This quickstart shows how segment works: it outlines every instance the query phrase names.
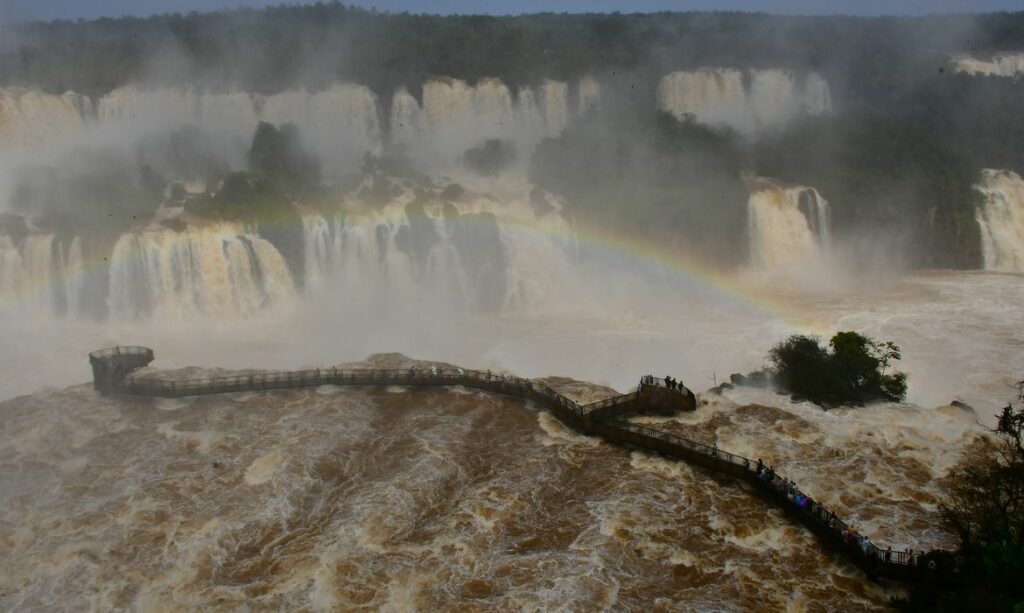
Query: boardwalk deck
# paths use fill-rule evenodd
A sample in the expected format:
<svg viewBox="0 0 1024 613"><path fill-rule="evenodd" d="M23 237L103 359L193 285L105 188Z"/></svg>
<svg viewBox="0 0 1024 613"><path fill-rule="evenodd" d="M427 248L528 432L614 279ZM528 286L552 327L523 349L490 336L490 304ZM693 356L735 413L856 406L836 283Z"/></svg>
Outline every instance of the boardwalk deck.
<svg viewBox="0 0 1024 613"><path fill-rule="evenodd" d="M669 390L662 380L647 378L635 391L582 405L542 383L517 377L463 369L317 369L177 380L133 375L132 371L153 361L153 351L143 347L118 347L90 353L95 388L103 392L167 398L249 391L267 391L328 385L351 386L461 386L537 402L570 427L612 442L675 458L744 481L758 494L781 507L789 516L808 527L827 546L844 556L871 577L911 581L949 570L930 568L908 553L884 550L860 536L850 536L848 525L828 509L784 482L780 476L760 470L750 459L658 430L629 423L623 417L636 412L695 409L695 396L684 386ZM802 505L796 505L796 494L808 501Z"/></svg>

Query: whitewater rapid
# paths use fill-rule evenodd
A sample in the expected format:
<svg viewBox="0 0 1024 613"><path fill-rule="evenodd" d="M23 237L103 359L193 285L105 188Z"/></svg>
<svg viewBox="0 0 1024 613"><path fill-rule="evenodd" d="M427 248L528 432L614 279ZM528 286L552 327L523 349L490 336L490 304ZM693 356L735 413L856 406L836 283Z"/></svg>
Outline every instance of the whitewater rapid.
<svg viewBox="0 0 1024 613"><path fill-rule="evenodd" d="M466 390L343 389L332 386L267 394L245 393L180 400L99 397L87 384L0 402L0 543L0 601L13 608L197 608L226 610L244 606L321 610L369 607L390 609L641 608L655 601L666 608L705 609L883 607L895 593L866 580L857 570L824 551L811 534L746 490L681 463L609 445L568 430L552 416L515 400ZM951 536L935 529L936 478L977 435L961 410L946 410L931 419L942 428L923 432L920 409L824 411L783 400L765 404L740 392L704 397L697 413L658 421L657 425L765 459L864 530L905 548L949 546ZM608 389L558 378L547 381L557 389L581 400L608 394ZM411 360L393 354L374 357L362 366L409 367ZM180 375L216 374L221 371L190 369Z"/></svg>

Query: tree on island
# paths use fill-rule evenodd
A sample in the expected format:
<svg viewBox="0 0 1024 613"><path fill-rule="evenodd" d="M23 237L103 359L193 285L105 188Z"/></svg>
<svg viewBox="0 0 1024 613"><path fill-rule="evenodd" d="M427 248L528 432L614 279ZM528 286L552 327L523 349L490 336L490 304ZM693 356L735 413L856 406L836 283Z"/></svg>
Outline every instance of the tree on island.
<svg viewBox="0 0 1024 613"><path fill-rule="evenodd" d="M853 331L845 331L833 336L827 348L815 336L793 335L773 347L770 352L771 371L777 384L796 395L826 406L854 403L859 404L878 400L899 401L905 399L907 375L899 371L887 372L892 362L901 358L900 348L892 342L879 342Z"/></svg>
<svg viewBox="0 0 1024 613"><path fill-rule="evenodd" d="M1017 383L1017 405L1009 404L1003 409L993 433L995 445L992 453L978 457L973 454L951 472L940 509L945 526L960 537L960 544L956 552L957 581L953 586L927 582L917 585L908 600L894 603L901 609L913 611L1001 611L1024 612L1024 380Z"/></svg>
<svg viewBox="0 0 1024 613"><path fill-rule="evenodd" d="M318 158L304 149L298 130L294 124L287 123L278 128L266 122L259 122L247 158L248 168L251 173L285 191L294 192L314 187L321 182L321 165Z"/></svg>

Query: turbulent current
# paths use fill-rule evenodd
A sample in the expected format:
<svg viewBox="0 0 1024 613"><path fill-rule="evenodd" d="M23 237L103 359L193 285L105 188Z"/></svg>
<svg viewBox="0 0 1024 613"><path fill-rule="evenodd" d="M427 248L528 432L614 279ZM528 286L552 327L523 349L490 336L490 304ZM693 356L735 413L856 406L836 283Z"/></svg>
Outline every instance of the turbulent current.
<svg viewBox="0 0 1024 613"><path fill-rule="evenodd" d="M515 400L460 389L431 391L396 388L358 391L330 387L268 394L246 393L178 401L104 398L85 385L5 401L0 439L0 543L0 602L11 608L215 608L408 609L588 608L867 609L883 606L891 593L864 580L856 570L822 551L812 536L742 488L676 462L610 446L566 430L552 416ZM768 460L878 539L918 548L948 544L948 536L934 531L934 476L941 476L953 448L970 441L970 421L957 409L936 410L926 431L915 424L923 415L915 408L828 412L798 405L760 406L742 396L707 397L698 413L663 426ZM548 382L581 400L604 396L609 390L553 378ZM371 365L394 367L409 363L398 355L372 358Z"/></svg>

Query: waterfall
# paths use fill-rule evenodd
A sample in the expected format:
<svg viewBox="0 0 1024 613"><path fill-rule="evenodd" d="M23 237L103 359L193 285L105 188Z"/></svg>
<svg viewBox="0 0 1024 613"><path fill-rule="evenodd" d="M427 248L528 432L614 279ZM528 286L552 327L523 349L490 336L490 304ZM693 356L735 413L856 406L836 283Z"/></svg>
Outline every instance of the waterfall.
<svg viewBox="0 0 1024 613"><path fill-rule="evenodd" d="M307 211L301 216L302 294L279 250L255 228L222 222L177 231L156 225L135 229L119 236L104 259L89 254L99 248L78 236L66 242L51 234L30 233L20 239L0 234L0 300L46 317L99 315L103 308L111 321L153 320L164 322L184 322L200 319L223 321L246 319L274 309L314 301L339 314L369 318L397 310L403 317L421 312L470 313L505 311L534 312L578 308L577 300L565 300L565 295L579 295L575 232L560 212L564 204L557 197L542 194L520 176L497 180L462 177L466 195L443 201L439 188L431 197L416 181L394 182L390 201L371 205L355 195L333 213Z"/></svg>
<svg viewBox="0 0 1024 613"><path fill-rule="evenodd" d="M556 137L563 131L568 124L569 117L568 94L567 83L549 80L545 80L541 85L542 107L548 136Z"/></svg>
<svg viewBox="0 0 1024 613"><path fill-rule="evenodd" d="M517 94L517 121L521 133L525 138L538 140L546 133L545 120L538 104L535 91L531 88L525 87L519 90Z"/></svg>
<svg viewBox="0 0 1024 613"><path fill-rule="evenodd" d="M783 123L795 114L798 108L798 102L796 94L795 75L789 71L779 70L758 70L752 71L749 100L751 112L758 127L772 126Z"/></svg>
<svg viewBox="0 0 1024 613"><path fill-rule="evenodd" d="M471 203L417 202L409 192L378 209L333 216L313 212L303 217L306 289L310 297L325 293L338 297L340 309L384 310L412 305L475 312L485 310L530 309L561 293L572 274L571 228L556 210L538 219L529 201L527 188L496 196L482 197Z"/></svg>
<svg viewBox="0 0 1024 613"><path fill-rule="evenodd" d="M797 86L797 75L791 71L777 69L744 71L728 68L702 68L694 71L681 71L665 75L659 83L657 94L658 108L681 119L691 115L698 122L709 124L724 124L745 132L750 132L784 123L800 112L819 114L831 112L832 104L828 83L818 74L813 72L805 75L803 89ZM744 85L749 81L749 89Z"/></svg>
<svg viewBox="0 0 1024 613"><path fill-rule="evenodd" d="M293 123L299 128L302 138L324 157L326 163L342 168L354 168L366 151L379 152L383 137L377 96L366 86L343 83L315 93L300 91L288 91L268 96L260 100L261 111L258 115L261 120L276 124Z"/></svg>
<svg viewBox="0 0 1024 613"><path fill-rule="evenodd" d="M466 149L492 137L514 141L522 159L527 159L537 143L546 136L556 136L568 125L570 117L568 86L563 82L545 80L537 90L522 88L515 95L499 79L485 78L472 85L458 79L436 78L423 84L423 107L402 87L392 97L388 120L389 134L385 134L378 96L365 86L341 82L321 91L289 90L269 95L240 92L212 93L197 89L176 87L144 88L137 85L120 86L94 101L72 92L59 96L19 88L0 89L0 147L23 148L74 136L89 129L145 135L162 133L189 125L198 126L219 148L218 154L237 167L242 164L258 121L296 124L304 140L334 169L347 173L357 167L367 151L379 153L385 142L411 148L451 165ZM580 80L578 91L579 115L599 107L599 85L592 77Z"/></svg>
<svg viewBox="0 0 1024 613"><path fill-rule="evenodd" d="M1017 174L1011 171L987 169L982 171L982 181L975 187L984 195L984 203L975 211L981 235L981 242L985 269L990 270L1017 272L1024 272L1024 180Z"/></svg>
<svg viewBox="0 0 1024 613"><path fill-rule="evenodd" d="M670 112L679 118L691 115L699 122L713 124L719 123L736 124L743 121L746 110L746 95L741 71L732 69L701 69L693 72L675 72L663 77L659 84L657 95L659 108L664 111Z"/></svg>
<svg viewBox="0 0 1024 613"><path fill-rule="evenodd" d="M81 238L76 236L72 241L68 250L67 255L64 275L66 302L66 311L69 316L75 317L83 313L83 302L86 280L86 269Z"/></svg>
<svg viewBox="0 0 1024 613"><path fill-rule="evenodd" d="M973 75L980 75L1006 77L1015 77L1024 73L1024 53L997 53L986 59L979 58L971 55L957 55L952 57L951 64L954 71Z"/></svg>
<svg viewBox="0 0 1024 613"><path fill-rule="evenodd" d="M19 147L48 146L57 140L78 134L83 128L85 119L92 114L92 105L88 98L71 92L59 96L21 88L0 88L0 145Z"/></svg>
<svg viewBox="0 0 1024 613"><path fill-rule="evenodd" d="M581 79L578 86L578 115L582 117L600 112L600 85L596 80L589 76Z"/></svg>
<svg viewBox="0 0 1024 613"><path fill-rule="evenodd" d="M21 255L14 242L10 237L0 235L0 301L5 307L20 298L20 294L26 282L24 265Z"/></svg>
<svg viewBox="0 0 1024 613"><path fill-rule="evenodd" d="M422 110L414 97L404 88L400 88L393 94L389 124L390 144L406 147L414 145L420 136L423 124Z"/></svg>
<svg viewBox="0 0 1024 613"><path fill-rule="evenodd" d="M49 316L67 314L77 315L81 306L83 286L82 281L85 268L80 239L73 239L68 249L53 234L28 234L19 245L9 236L0 236L0 301L14 309L23 309L34 315Z"/></svg>
<svg viewBox="0 0 1024 613"><path fill-rule="evenodd" d="M811 115L819 115L831 113L833 109L831 93L828 83L820 74L811 72L806 76L804 92L804 111Z"/></svg>
<svg viewBox="0 0 1024 613"><path fill-rule="evenodd" d="M525 163L535 146L546 136L556 136L567 126L569 120L568 87L564 82L545 81L538 90L527 87L520 88L514 96L507 86L497 79L482 79L473 85L458 79L431 79L424 84L422 108L404 88L397 90L391 102L389 143L414 150L443 166L457 162L467 148L476 146L487 139L497 138L511 141L515 144L519 161ZM596 82L587 86L588 104L596 104Z"/></svg>
<svg viewBox="0 0 1024 613"><path fill-rule="evenodd" d="M817 262L828 256L831 244L829 203L814 189L802 186L783 186L764 179L756 179L751 182L751 193L748 203L748 220L751 264L755 269L770 270Z"/></svg>
<svg viewBox="0 0 1024 613"><path fill-rule="evenodd" d="M136 319L151 315L172 320L182 320L202 316L225 319L250 317L268 306L285 303L294 296L294 284L282 256L269 242L234 225L217 224L211 226L179 232L167 230L145 230L122 235L115 244L110 263L110 291L108 305L110 316L116 319Z"/></svg>
<svg viewBox="0 0 1024 613"><path fill-rule="evenodd" d="M22 256L26 279L29 285L26 289L30 292L29 299L44 314L53 314L57 309L57 294L56 281L61 278L60 259L57 249L56 237L50 234L30 235L25 238Z"/></svg>

